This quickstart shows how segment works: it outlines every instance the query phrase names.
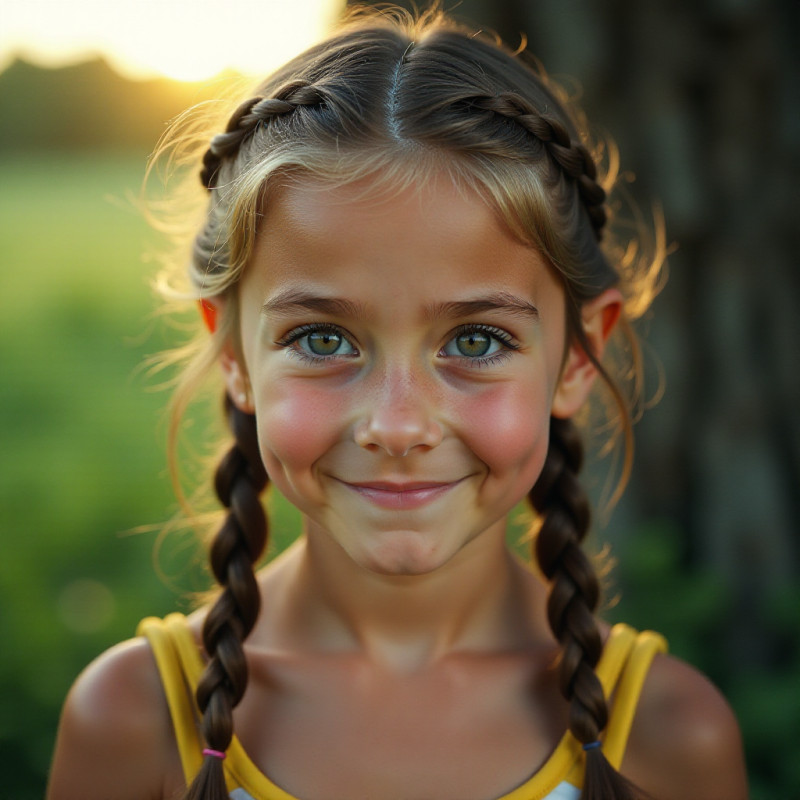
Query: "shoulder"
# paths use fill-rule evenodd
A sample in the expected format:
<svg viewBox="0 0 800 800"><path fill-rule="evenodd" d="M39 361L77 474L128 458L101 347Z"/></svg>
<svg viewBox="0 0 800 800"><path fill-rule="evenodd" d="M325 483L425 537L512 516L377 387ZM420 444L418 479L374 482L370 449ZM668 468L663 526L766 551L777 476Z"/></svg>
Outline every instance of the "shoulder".
<svg viewBox="0 0 800 800"><path fill-rule="evenodd" d="M67 698L60 723L47 800L59 800L78 797L88 800L95 798L159 798L163 796L165 778L177 755L168 709L151 649L145 639L136 639L115 646L90 664L77 679Z"/></svg>
<svg viewBox="0 0 800 800"><path fill-rule="evenodd" d="M669 656L659 655L654 660L642 691L621 771L639 787L660 800L717 800L747 800L747 791L743 752L738 724L730 707L717 688L701 673L680 660Z"/></svg>

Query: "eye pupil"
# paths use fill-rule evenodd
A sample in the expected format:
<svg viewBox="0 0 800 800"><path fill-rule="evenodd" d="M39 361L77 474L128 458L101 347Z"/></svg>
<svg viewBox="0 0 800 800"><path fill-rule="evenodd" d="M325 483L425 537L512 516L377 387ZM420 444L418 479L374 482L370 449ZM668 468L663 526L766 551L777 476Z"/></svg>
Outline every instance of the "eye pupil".
<svg viewBox="0 0 800 800"><path fill-rule="evenodd" d="M307 339L309 348L315 355L333 355L339 348L343 339L338 333L323 331L318 331L309 334Z"/></svg>
<svg viewBox="0 0 800 800"><path fill-rule="evenodd" d="M486 354L491 346L491 338L488 334L478 331L472 331L458 336L456 340L456 344L459 351L462 355L472 357L478 357Z"/></svg>

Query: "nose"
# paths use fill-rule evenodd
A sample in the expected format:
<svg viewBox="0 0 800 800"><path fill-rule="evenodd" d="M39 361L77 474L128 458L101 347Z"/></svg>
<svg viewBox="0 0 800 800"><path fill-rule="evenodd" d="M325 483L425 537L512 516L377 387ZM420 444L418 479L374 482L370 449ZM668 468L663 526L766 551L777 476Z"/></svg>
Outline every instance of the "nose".
<svg viewBox="0 0 800 800"><path fill-rule="evenodd" d="M374 393L370 392L362 415L355 425L354 438L357 444L369 450L381 450L393 457L407 456L415 448L434 448L442 441L443 433L441 422L436 418L434 404L430 395L419 382L413 381L409 375L387 375L381 380Z"/></svg>

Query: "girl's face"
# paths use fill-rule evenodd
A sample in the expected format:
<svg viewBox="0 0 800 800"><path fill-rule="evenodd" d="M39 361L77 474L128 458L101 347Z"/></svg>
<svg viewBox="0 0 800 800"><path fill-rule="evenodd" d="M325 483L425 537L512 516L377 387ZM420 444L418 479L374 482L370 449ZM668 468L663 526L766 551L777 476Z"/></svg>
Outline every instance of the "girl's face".
<svg viewBox="0 0 800 800"><path fill-rule="evenodd" d="M260 449L270 479L304 515L309 536L329 535L359 566L386 575L424 574L446 564L481 535L503 537L506 515L534 484L546 458L550 412L566 415L586 396L575 397L575 379L562 380L566 370L573 374L565 336L565 302L562 287L537 252L513 239L478 195L459 190L443 179L384 198L369 194L364 183L331 190L308 179L280 191L266 206L251 261L240 284L241 359L229 348L225 368L234 399L249 380L253 400L241 404L257 414Z"/></svg>

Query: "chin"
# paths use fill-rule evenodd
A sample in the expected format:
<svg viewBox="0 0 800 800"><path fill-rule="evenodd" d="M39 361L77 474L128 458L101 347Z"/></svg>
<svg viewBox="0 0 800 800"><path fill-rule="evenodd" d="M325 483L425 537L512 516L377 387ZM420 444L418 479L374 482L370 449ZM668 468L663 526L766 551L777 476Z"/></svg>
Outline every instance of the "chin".
<svg viewBox="0 0 800 800"><path fill-rule="evenodd" d="M356 556L356 561L364 568L371 572L386 576L415 576L429 574L442 566L448 560L448 556L418 533L392 534L391 540L378 543Z"/></svg>

